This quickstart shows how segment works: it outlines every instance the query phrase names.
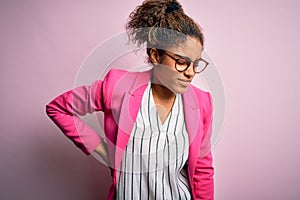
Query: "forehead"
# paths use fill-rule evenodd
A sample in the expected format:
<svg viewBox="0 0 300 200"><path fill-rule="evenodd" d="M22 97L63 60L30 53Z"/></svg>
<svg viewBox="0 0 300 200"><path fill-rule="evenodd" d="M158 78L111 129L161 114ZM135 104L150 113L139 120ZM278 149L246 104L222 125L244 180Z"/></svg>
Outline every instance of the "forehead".
<svg viewBox="0 0 300 200"><path fill-rule="evenodd" d="M175 45L167 49L169 51L175 54L181 55L189 58L193 60L195 60L201 58L203 47L198 39L189 36L185 41L177 45Z"/></svg>

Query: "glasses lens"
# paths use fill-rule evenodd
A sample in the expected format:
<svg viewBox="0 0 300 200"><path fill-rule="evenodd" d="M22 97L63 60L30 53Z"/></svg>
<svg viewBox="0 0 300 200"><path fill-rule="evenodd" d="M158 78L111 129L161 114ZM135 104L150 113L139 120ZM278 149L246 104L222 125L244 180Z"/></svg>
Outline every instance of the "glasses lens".
<svg viewBox="0 0 300 200"><path fill-rule="evenodd" d="M191 64L191 62L189 60L182 58L178 59L176 59L176 63L175 66L177 70L178 71L182 72L186 70L187 70L187 69ZM205 69L208 64L208 63L203 60L199 59L200 60L196 60L193 64L192 62L194 68L194 72L196 73L200 73L201 72Z"/></svg>
<svg viewBox="0 0 300 200"><path fill-rule="evenodd" d="M188 67L190 63L185 59L181 58L183 59L178 59L176 63L176 67L178 71L184 71L187 67L187 65Z"/></svg>
<svg viewBox="0 0 300 200"><path fill-rule="evenodd" d="M205 64L207 63L201 60L195 64L194 67L195 72L198 73L204 70L207 64Z"/></svg>

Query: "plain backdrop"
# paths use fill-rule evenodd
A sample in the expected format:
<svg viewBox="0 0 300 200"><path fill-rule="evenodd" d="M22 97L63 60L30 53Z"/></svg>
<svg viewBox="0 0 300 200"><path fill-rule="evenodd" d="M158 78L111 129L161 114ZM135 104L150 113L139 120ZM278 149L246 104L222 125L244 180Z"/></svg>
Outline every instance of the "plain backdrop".
<svg viewBox="0 0 300 200"><path fill-rule="evenodd" d="M36 0L14 1L0 1L0 83L1 87L0 154L0 200L36 199L79 200L85 199L94 200L105 199L111 182L109 172L103 165L91 156L86 156L69 141L50 120L45 113L45 105L57 95L72 88L76 75L82 62L94 47L108 38L123 31L128 15L141 1L135 0L119 1L115 0L105 1L90 1L68 0L40 1ZM256 0L250 1L238 0L215 1L211 0L182 1L183 7L202 26L206 39L206 51L214 62L222 78L226 94L226 117L221 137L213 150L215 171L215 200L300 200L300 161L299 157L300 135L299 121L300 51L300 2L295 0Z"/></svg>

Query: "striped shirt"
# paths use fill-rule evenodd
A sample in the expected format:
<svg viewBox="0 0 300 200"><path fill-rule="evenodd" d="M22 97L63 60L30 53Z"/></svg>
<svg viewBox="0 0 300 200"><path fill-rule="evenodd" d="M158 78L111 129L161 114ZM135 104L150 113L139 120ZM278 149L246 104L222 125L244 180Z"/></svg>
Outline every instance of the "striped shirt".
<svg viewBox="0 0 300 200"><path fill-rule="evenodd" d="M188 137L185 125L183 111L182 96L177 94L172 108L164 123L162 124L157 113L151 89L151 83L149 82L142 99L141 106L138 113L136 121L125 150L119 170L117 174L116 199L132 199L136 200L159 199L191 199L191 196L187 172L184 166L188 158L188 150L189 146Z"/></svg>

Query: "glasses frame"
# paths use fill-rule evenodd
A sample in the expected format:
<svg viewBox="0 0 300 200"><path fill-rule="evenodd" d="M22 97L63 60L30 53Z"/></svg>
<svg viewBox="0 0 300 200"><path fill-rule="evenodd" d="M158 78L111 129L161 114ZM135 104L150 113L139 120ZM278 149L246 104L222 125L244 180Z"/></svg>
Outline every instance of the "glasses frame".
<svg viewBox="0 0 300 200"><path fill-rule="evenodd" d="M164 54L165 54L175 61L175 69L179 72L183 72L187 70L191 65L193 63L194 65L194 62L200 60L198 61L203 61L205 64L204 68L201 71L197 72L196 73L195 68L193 64L193 71L197 74L198 74L204 71L209 64L210 63L202 58L198 59L194 61L193 62L190 58L183 56L175 54L175 56L177 56L181 58L176 58L165 51L164 50ZM187 62L188 66L183 70L178 70L177 66L178 62L181 59L185 59Z"/></svg>

